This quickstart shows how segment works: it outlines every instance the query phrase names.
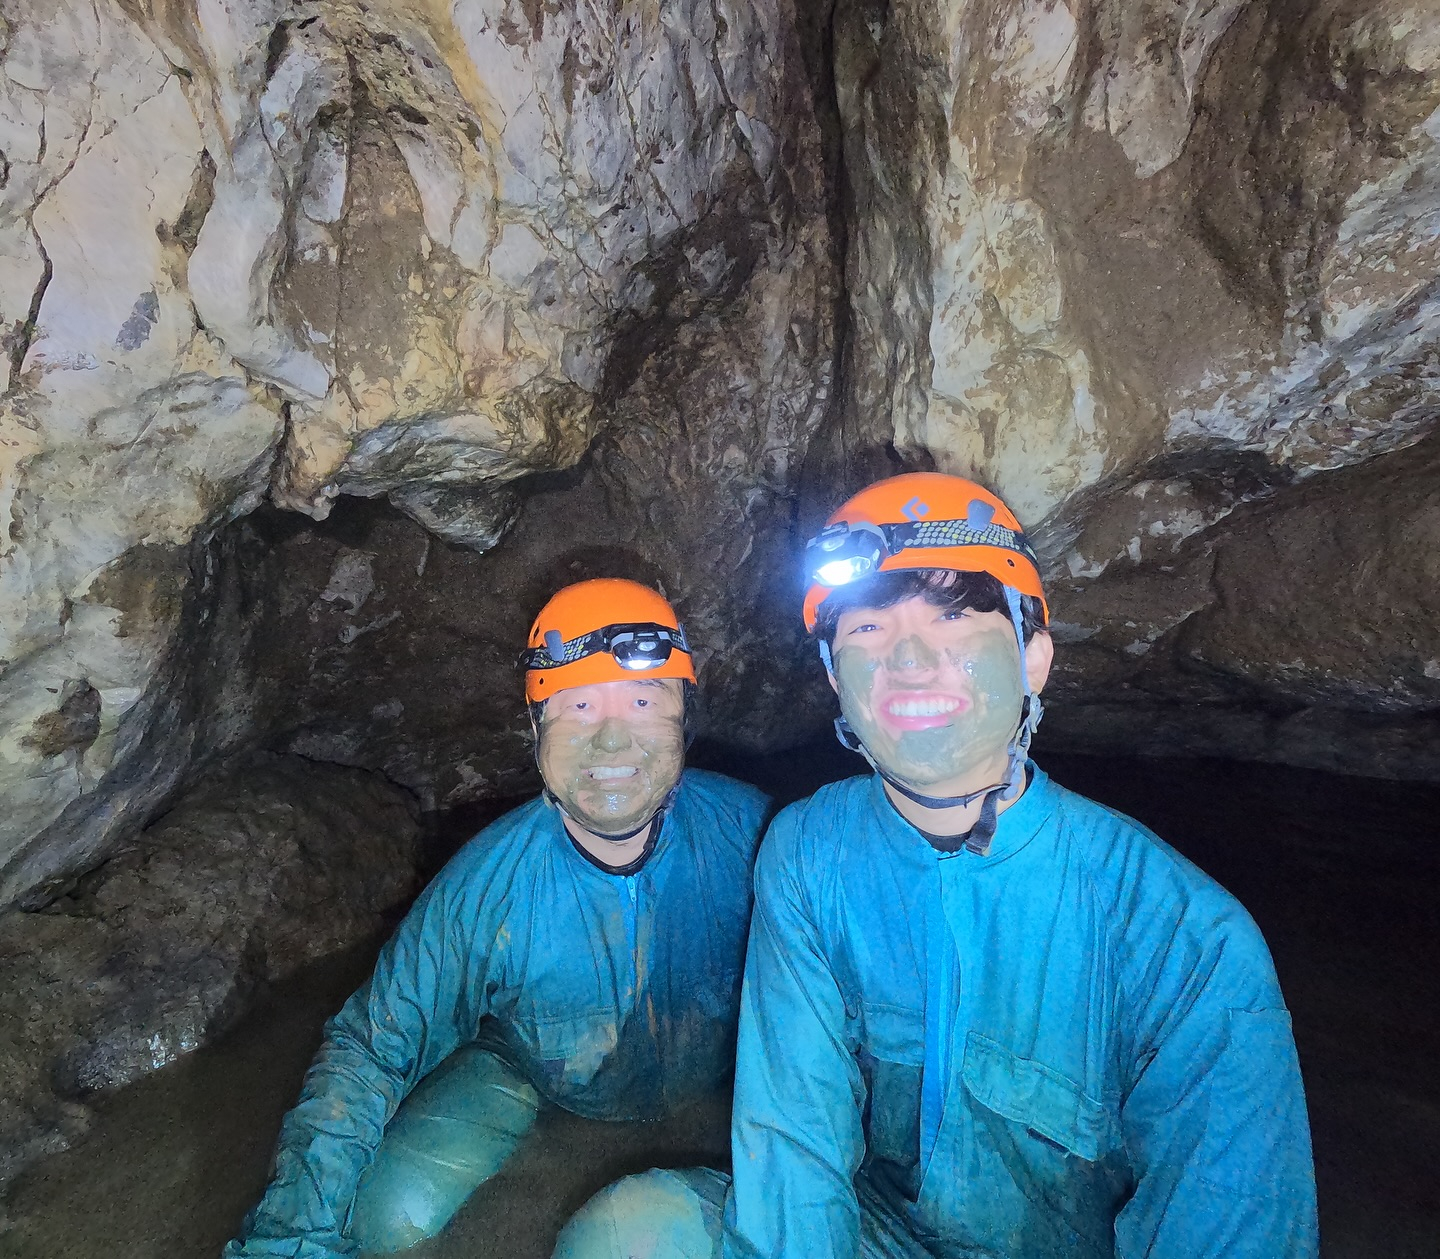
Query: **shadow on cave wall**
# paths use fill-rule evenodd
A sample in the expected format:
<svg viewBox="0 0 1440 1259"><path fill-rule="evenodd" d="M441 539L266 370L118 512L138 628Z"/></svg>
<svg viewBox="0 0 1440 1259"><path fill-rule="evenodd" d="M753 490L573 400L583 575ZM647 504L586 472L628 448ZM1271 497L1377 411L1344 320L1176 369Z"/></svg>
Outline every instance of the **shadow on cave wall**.
<svg viewBox="0 0 1440 1259"><path fill-rule="evenodd" d="M211 588L193 613L205 647L192 672L211 693L212 720L245 732L236 743L377 771L414 793L427 813L441 813L524 796L538 789L517 661L532 617L557 588L597 576L623 576L654 586L669 596L691 628L701 680L700 736L711 757L754 755L813 739L829 722L830 692L798 629L795 529L782 520L772 534L773 562L703 573L726 588L723 603L666 540L617 512L589 461L580 471L532 479L511 535L484 555L441 541L381 500L343 499L323 523L266 507L222 530L205 553Z"/></svg>

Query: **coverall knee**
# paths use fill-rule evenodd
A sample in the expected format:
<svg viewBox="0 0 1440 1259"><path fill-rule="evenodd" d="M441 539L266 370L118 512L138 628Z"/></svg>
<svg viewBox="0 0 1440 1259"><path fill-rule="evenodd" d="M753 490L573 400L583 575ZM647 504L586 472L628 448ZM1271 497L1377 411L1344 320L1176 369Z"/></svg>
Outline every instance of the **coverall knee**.
<svg viewBox="0 0 1440 1259"><path fill-rule="evenodd" d="M616 1181L590 1198L563 1228L552 1259L709 1259L719 1255L725 1198L730 1178L706 1167L680 1170L655 1169Z"/></svg>
<svg viewBox="0 0 1440 1259"><path fill-rule="evenodd" d="M348 1232L364 1251L382 1253L402 1250L440 1232L474 1190L499 1171L534 1125L540 1104L539 1094L523 1075L488 1049L474 1044L455 1051L405 1099L387 1126L375 1159L360 1180Z"/></svg>
<svg viewBox="0 0 1440 1259"><path fill-rule="evenodd" d="M706 1167L680 1170L656 1169L621 1179L592 1196L570 1220L560 1234L552 1259L718 1259L721 1254L724 1210L730 1177ZM907 1232L903 1224L861 1177L857 1184L860 1213L860 1259L931 1259L930 1252Z"/></svg>

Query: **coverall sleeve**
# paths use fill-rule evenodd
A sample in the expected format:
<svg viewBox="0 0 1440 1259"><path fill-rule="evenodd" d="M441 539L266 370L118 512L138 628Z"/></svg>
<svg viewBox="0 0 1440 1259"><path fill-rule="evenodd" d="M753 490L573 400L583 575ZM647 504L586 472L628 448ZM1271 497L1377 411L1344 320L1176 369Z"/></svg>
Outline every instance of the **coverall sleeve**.
<svg viewBox="0 0 1440 1259"><path fill-rule="evenodd" d="M1183 986L1161 984L1160 995L1176 1011L1141 1054L1135 1082L1121 1109L1123 1136L1139 1179L1135 1191L1116 1222L1118 1259L1313 1259L1318 1251L1314 1176L1306 1105L1289 1015L1281 998L1269 955L1257 928L1246 918L1224 941L1217 956L1201 958Z"/></svg>
<svg viewBox="0 0 1440 1259"><path fill-rule="evenodd" d="M339 1259L359 1252L342 1234L361 1175L372 1159L388 1121L411 1088L473 1032L483 1011L483 985L475 984L476 999L468 993L469 940L483 938L455 911L443 874L422 895L381 953L372 976L326 1025L323 1043L306 1075L299 1101L283 1120L271 1184L245 1222L240 1238L225 1246L225 1259L284 1256L288 1259Z"/></svg>
<svg viewBox="0 0 1440 1259"><path fill-rule="evenodd" d="M788 826L783 817L776 822L761 849L740 1016L732 1139L734 1182L726 1213L724 1259L854 1259L858 1252L859 1216L854 1180L863 1154L862 1111L864 1088L853 1046L848 1043L844 1002L798 882L798 873L781 834Z"/></svg>

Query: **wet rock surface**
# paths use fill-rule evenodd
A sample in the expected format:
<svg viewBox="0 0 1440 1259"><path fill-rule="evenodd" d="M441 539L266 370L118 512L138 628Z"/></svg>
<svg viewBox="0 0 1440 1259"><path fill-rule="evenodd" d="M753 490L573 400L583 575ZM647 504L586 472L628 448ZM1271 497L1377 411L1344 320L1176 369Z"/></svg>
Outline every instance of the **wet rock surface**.
<svg viewBox="0 0 1440 1259"><path fill-rule="evenodd" d="M848 467L847 450L893 443L904 459L987 480L1035 531L1058 618L1075 649L1061 652L1064 729L1072 747L1197 749L1396 775L1435 774L1435 702L1423 668L1434 653L1434 594L1419 596L1429 615L1410 612L1436 505L1427 436L1435 424L1436 317L1437 14L1408 0L1237 0L1189 4L980 0L879 5L856 1L835 7L836 82L852 201L846 274L850 313L841 435L830 455L828 480L853 483L872 469Z"/></svg>
<svg viewBox="0 0 1440 1259"><path fill-rule="evenodd" d="M42 912L0 915L0 1134L0 1184L38 1155L59 1149L85 1129L90 1113L83 1100L133 1081L212 1041L236 1022L270 983L286 978L310 963L376 936L415 892L420 849L416 812L409 796L372 774L257 753L198 785L170 812Z"/></svg>
<svg viewBox="0 0 1440 1259"><path fill-rule="evenodd" d="M1144 545L1093 580L1058 577L1052 584L1058 644L1047 732L1066 747L1120 752L1141 747L1157 754L1219 754L1397 778L1440 779L1440 626L1433 609L1440 580L1434 540L1440 528L1440 445L1433 436L1408 450L1293 484L1231 510L1212 527L1175 543L1160 529L1141 529ZM1129 501L1137 515L1151 513L1152 495L1215 502L1217 473L1212 464L1179 478L1140 485Z"/></svg>
<svg viewBox="0 0 1440 1259"><path fill-rule="evenodd" d="M273 750L373 769L414 792L426 811L449 810L536 791L539 787L518 661L532 618L558 586L594 576L622 575L661 587L676 604L694 646L701 687L698 734L752 750L781 748L829 720L829 689L790 605L788 500L716 477L706 492L715 511L696 514L663 497L619 498L611 492L613 462L626 454L607 445L577 481L527 493L508 542L486 555L443 542L384 504L343 503L317 527L271 509L258 512L219 535L212 549L211 654L198 672L231 679L223 698L243 691L248 737Z"/></svg>
<svg viewBox="0 0 1440 1259"><path fill-rule="evenodd" d="M992 0L595 6L270 0L240 8L48 1L0 8L0 316L8 365L0 402L0 764L0 904L40 905L226 754L262 745L388 770L435 808L497 796L524 782L529 759L512 708L510 653L547 583L607 571L662 583L700 641L714 734L738 749L783 747L820 726L817 677L793 625L797 558L807 530L849 490L883 472L929 465L990 481L1033 528L1066 642L1051 728L1073 748L1205 751L1401 776L1438 774L1435 584L1423 559L1433 522L1440 43L1435 13L1417 0Z"/></svg>
<svg viewBox="0 0 1440 1259"><path fill-rule="evenodd" d="M1169 451L1255 451L1291 478L1336 468L1411 444L1432 427L1435 202L1428 192L1440 95L1433 12L1408 0L1242 0L1178 5L1132 0L1096 4L954 0L947 4L841 5L836 12L837 84L855 205L847 280L856 319L846 357L855 388L846 405L887 418L898 447L929 452L943 470L980 472L1028 522L1039 522L1089 488ZM1055 551L1073 566L1102 566L1114 557L1081 541ZM1205 526L1172 513L1176 530Z"/></svg>
<svg viewBox="0 0 1440 1259"><path fill-rule="evenodd" d="M0 903L44 901L50 883L92 863L216 757L246 744L245 700L192 675L219 650L206 627L209 538L263 501L320 521L341 495L386 499L437 537L481 552L496 545L518 513L517 480L574 466L598 440L628 460L607 483L643 519L663 492L678 501L639 541L657 538L684 515L696 525L655 548L688 546L705 518L725 524L728 569L759 539L753 576L706 570L726 629L744 614L724 607L730 582L744 592L767 577L773 524L788 521L805 448L832 399L838 272L829 213L836 183L816 116L823 69L803 51L788 2L530 6L507 0L357 5L346 0L150 6L52 0L0 9L0 321L9 368L0 400L0 512L11 521L0 555L0 834ZM189 729L207 707L225 715L212 737ZM718 532L687 563L712 563ZM128 580L139 569L155 572L154 589Z"/></svg>

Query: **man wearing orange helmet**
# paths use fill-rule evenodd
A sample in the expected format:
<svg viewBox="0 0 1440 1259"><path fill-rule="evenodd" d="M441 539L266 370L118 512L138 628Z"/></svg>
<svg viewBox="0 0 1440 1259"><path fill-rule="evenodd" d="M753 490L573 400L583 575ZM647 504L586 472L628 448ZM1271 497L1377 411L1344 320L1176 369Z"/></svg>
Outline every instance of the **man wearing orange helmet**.
<svg viewBox="0 0 1440 1259"><path fill-rule="evenodd" d="M501 1168L549 1102L593 1119L654 1119L723 1085L732 1061L754 853L769 811L762 793L715 774L683 769L686 703L695 679L689 644L671 606L655 592L629 581L597 580L566 587L545 606L532 627L523 664L545 795L493 823L468 843L428 887L382 952L373 975L330 1023L297 1105L282 1127L273 1182L225 1255L322 1259L403 1249L439 1231L475 1188Z"/></svg>
<svg viewBox="0 0 1440 1259"><path fill-rule="evenodd" d="M1052 783L1027 755L1053 653L1037 562L1017 520L997 497L967 480L917 473L883 481L847 501L810 545L804 614L840 700L839 736L870 761L876 773L834 784L778 814L759 855L736 1066L732 1186L714 1171L655 1172L621 1182L590 1201L561 1236L565 1256L723 1256L727 1259L1134 1258L1310 1259L1317 1251L1313 1171L1303 1091L1289 1021L1266 946L1234 898L1140 825ZM664 1211L673 1229L663 1237L651 1223Z"/></svg>

